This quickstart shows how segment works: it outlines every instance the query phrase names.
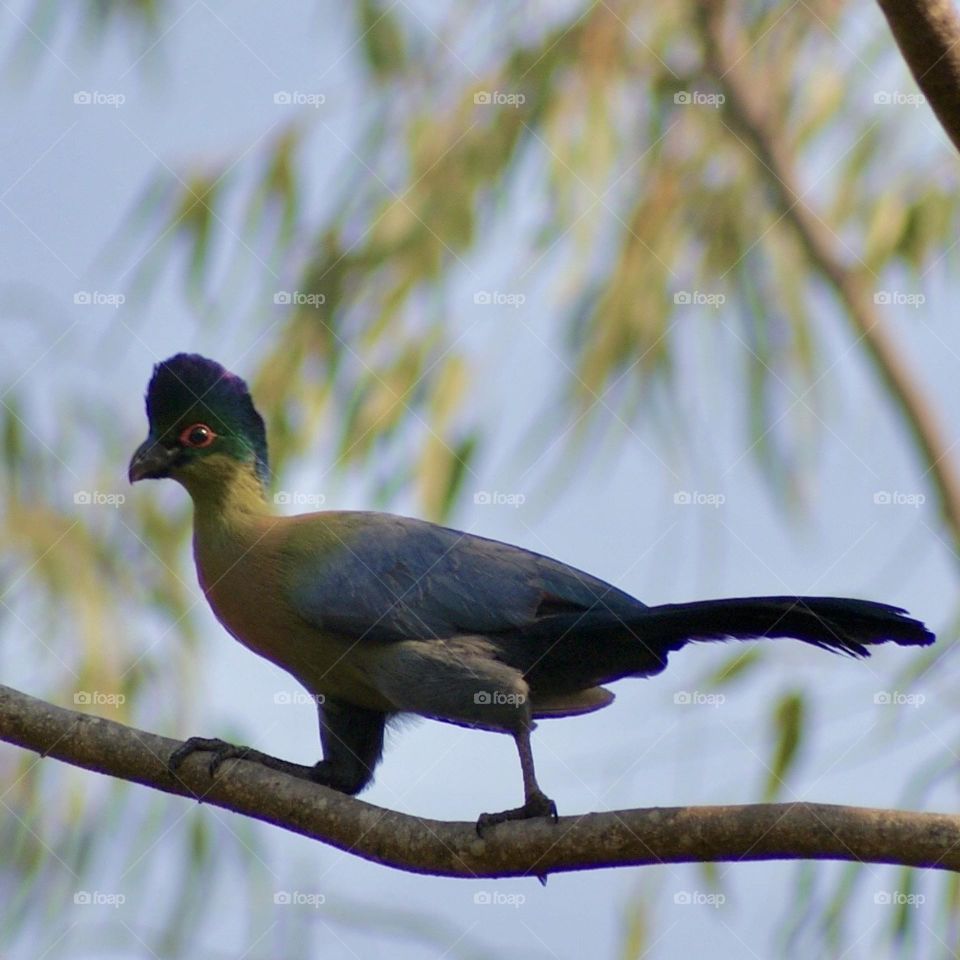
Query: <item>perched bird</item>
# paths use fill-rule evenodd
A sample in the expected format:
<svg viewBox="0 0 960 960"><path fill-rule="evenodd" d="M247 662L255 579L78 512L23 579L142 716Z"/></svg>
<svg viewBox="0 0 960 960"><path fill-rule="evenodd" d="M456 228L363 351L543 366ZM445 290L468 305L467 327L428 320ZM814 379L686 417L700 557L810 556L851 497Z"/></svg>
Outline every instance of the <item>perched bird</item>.
<svg viewBox="0 0 960 960"><path fill-rule="evenodd" d="M170 757L173 769L194 751L210 751L210 776L225 758L242 757L352 795L365 788L382 754L386 721L404 712L512 735L519 753L526 802L517 809L479 816L477 831L506 820L556 815L556 805L538 788L529 738L536 719L578 715L606 707L614 697L603 685L625 677L648 677L665 670L668 654L692 641L789 637L829 650L867 657L868 646L889 641L906 646L931 644L935 636L899 607L857 599L782 596L704 601L650 607L600 579L535 552L420 520L376 512L328 511L295 516L277 516L267 495L269 470L265 429L244 380L200 355L179 354L155 366L145 400L150 433L129 464L129 481L171 477L187 488L194 505L194 553L200 584L217 618L239 642L291 673L318 700L323 761L307 767L215 739L191 738Z"/></svg>

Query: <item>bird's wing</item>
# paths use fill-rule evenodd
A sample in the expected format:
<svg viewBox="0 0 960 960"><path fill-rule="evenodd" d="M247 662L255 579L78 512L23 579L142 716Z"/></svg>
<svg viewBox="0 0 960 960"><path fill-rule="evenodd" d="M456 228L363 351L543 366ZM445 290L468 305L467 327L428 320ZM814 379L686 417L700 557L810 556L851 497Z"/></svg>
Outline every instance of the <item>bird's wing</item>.
<svg viewBox="0 0 960 960"><path fill-rule="evenodd" d="M514 546L418 520L386 514L348 511L322 513L293 518L288 599L298 616L322 631L350 638L391 641L512 632L550 617L605 610L616 616L636 615L645 605L611 585L563 563Z"/></svg>

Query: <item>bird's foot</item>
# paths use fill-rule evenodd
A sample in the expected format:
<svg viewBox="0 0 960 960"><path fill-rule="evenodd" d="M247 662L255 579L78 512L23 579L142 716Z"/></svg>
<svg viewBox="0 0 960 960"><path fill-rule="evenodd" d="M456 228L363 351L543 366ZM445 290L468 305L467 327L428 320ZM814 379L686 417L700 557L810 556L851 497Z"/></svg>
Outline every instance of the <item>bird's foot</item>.
<svg viewBox="0 0 960 960"><path fill-rule="evenodd" d="M187 740L170 755L168 762L168 767L171 772L175 772L188 756L196 752L207 752L211 754L208 764L208 771L212 780L220 766L225 760L233 758L248 759L256 759L257 752L248 747L237 746L217 738L192 737Z"/></svg>
<svg viewBox="0 0 960 960"><path fill-rule="evenodd" d="M558 821L557 805L543 793L538 791L527 798L525 804L520 807L496 813L482 813L478 819L476 826L477 833L482 837L488 828L503 822L536 818L547 818L554 823Z"/></svg>
<svg viewBox="0 0 960 960"><path fill-rule="evenodd" d="M207 752L211 754L207 769L212 779L224 761L232 758L241 759L260 764L266 768L348 792L356 792L340 785L331 779L328 773L329 764L322 761L314 766L306 766L277 758L250 747L234 745L218 738L191 737L173 752L168 761L168 768L174 773L187 757L196 752Z"/></svg>

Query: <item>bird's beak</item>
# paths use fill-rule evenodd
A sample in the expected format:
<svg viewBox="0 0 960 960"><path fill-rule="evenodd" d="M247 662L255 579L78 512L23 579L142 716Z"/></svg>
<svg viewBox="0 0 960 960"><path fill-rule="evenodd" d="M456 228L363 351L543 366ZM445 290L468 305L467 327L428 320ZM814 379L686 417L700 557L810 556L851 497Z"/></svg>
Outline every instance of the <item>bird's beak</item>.
<svg viewBox="0 0 960 960"><path fill-rule="evenodd" d="M177 454L176 450L168 448L149 437L136 451L131 460L128 471L128 479L131 484L143 479L154 479L169 476L169 470Z"/></svg>

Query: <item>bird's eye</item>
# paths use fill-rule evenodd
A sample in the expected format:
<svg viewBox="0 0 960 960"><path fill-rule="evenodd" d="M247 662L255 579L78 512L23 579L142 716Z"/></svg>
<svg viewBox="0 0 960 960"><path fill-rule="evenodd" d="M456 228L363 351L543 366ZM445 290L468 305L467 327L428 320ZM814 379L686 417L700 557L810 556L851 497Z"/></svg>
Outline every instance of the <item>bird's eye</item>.
<svg viewBox="0 0 960 960"><path fill-rule="evenodd" d="M179 442L185 446L196 448L203 448L208 446L213 443L217 436L211 428L201 422L188 427L182 431L179 438Z"/></svg>

